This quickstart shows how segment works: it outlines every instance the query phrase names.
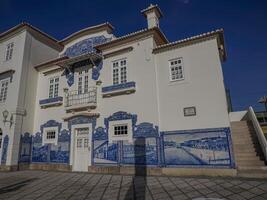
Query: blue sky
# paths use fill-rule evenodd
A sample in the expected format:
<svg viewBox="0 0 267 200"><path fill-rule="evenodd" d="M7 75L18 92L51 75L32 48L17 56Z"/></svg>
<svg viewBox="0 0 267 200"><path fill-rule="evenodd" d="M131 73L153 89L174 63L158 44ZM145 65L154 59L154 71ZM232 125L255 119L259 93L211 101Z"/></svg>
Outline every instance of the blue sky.
<svg viewBox="0 0 267 200"><path fill-rule="evenodd" d="M85 27L109 21L115 28L115 34L118 36L141 29L146 27L146 22L140 11L151 3L158 4L163 12L164 16L160 22L160 26L170 41L181 39L220 28L224 28L228 58L223 67L225 82L226 87L230 89L232 97L232 101L234 110L240 110L245 109L250 105L254 106L258 111L264 108L256 102L260 97L267 94L267 15L267 0L251 0L226 0L222 1L210 0L164 0L160 1L150 0L123 0L113 1L97 0L93 1L85 0L77 0L73 1L65 0L45 0L41 1L33 0L0 0L0 32L4 31L17 24L23 21L28 22L44 31L57 39L61 39L78 30Z"/></svg>

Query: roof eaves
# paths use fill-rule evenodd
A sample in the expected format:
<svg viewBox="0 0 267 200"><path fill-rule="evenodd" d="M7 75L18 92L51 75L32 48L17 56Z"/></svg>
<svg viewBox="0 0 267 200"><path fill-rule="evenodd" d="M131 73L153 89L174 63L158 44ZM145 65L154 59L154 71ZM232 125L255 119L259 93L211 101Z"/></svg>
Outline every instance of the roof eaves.
<svg viewBox="0 0 267 200"><path fill-rule="evenodd" d="M157 53L161 51L168 50L168 49L177 47L181 45L185 45L190 42L196 41L200 39L203 39L218 35L219 35L220 42L223 46L225 48L221 49L224 51L223 54L223 60L226 60L226 54L224 40L223 31L224 33L223 29L219 29L217 30L201 34L187 38L180 40L161 45L153 49L153 53Z"/></svg>
<svg viewBox="0 0 267 200"><path fill-rule="evenodd" d="M49 60L49 61L44 62L34 66L35 69L38 70L43 67L47 67L53 65L54 65L64 60L70 59L69 58L68 56L64 56L59 58Z"/></svg>
<svg viewBox="0 0 267 200"><path fill-rule="evenodd" d="M109 46L121 41L128 39L132 37L140 35L144 33L148 32L152 31L150 32L157 31L161 36L161 38L165 41L163 42L168 42L168 40L162 31L157 27L152 27L154 28L146 29L142 29L138 31L127 34L120 37L117 37L116 39L103 43L99 45L95 46L95 48L99 50L107 46Z"/></svg>

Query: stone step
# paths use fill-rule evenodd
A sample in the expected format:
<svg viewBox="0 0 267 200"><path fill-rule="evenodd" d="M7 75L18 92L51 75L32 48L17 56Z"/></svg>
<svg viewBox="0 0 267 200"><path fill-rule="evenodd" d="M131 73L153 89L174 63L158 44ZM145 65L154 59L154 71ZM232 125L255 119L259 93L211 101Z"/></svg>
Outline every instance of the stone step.
<svg viewBox="0 0 267 200"><path fill-rule="evenodd" d="M235 144L233 145L235 149L249 149L247 148L255 149L255 146L252 144Z"/></svg>
<svg viewBox="0 0 267 200"><path fill-rule="evenodd" d="M247 178L267 178L267 168L265 167L238 167L237 174L237 176Z"/></svg>
<svg viewBox="0 0 267 200"><path fill-rule="evenodd" d="M243 149L241 148L235 148L234 146L234 152L237 153L257 153L256 149L248 148Z"/></svg>
<svg viewBox="0 0 267 200"><path fill-rule="evenodd" d="M255 162L259 161L263 161L257 156L245 157L240 157L240 156L236 158L237 163L239 161L245 161L252 162L257 161Z"/></svg>
<svg viewBox="0 0 267 200"><path fill-rule="evenodd" d="M260 160L254 161L238 160L237 162L236 160L237 166L265 166L265 163L264 162Z"/></svg>
<svg viewBox="0 0 267 200"><path fill-rule="evenodd" d="M237 152L235 153L236 157L237 158L241 158L245 157L243 158L250 157L255 157L259 155L255 152L251 153L243 152Z"/></svg>

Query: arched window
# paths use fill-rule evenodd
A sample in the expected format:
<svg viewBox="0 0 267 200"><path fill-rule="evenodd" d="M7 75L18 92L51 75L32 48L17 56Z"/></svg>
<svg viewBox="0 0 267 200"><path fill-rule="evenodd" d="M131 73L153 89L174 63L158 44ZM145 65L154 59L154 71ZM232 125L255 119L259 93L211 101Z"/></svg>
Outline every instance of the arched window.
<svg viewBox="0 0 267 200"><path fill-rule="evenodd" d="M2 129L0 127L0 149L2 145Z"/></svg>

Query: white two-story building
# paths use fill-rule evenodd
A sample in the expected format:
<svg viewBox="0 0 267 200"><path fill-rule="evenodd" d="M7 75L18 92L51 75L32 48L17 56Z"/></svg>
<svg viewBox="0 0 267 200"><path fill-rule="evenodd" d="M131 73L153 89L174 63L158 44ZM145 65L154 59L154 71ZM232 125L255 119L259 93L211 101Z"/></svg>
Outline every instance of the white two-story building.
<svg viewBox="0 0 267 200"><path fill-rule="evenodd" d="M223 30L217 30L170 43L158 25L163 14L157 5L151 5L141 12L147 20L148 27L120 37L113 35L113 25L106 23L86 28L75 33L60 41L55 39L27 23L23 23L0 34L0 111L2 116L0 121L1 147L0 151L1 169L12 170L18 169L18 166L33 169L52 169L78 171L99 171L107 169L119 172L125 167L140 165L158 169L183 167L210 168L234 168L228 111L221 64L226 58Z"/></svg>

